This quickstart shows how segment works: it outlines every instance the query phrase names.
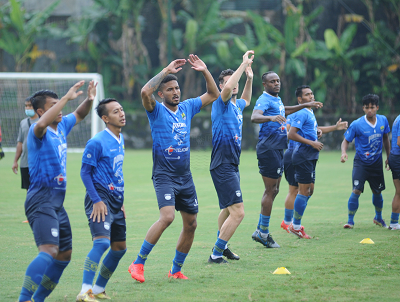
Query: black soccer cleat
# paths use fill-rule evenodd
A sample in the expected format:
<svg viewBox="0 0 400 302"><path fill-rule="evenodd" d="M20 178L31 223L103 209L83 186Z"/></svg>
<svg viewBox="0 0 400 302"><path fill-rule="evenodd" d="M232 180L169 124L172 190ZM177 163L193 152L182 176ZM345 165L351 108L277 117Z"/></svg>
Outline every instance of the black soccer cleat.
<svg viewBox="0 0 400 302"><path fill-rule="evenodd" d="M227 259L234 260L239 260L240 258L240 256L232 252L229 248L228 246L223 252L223 257L224 255Z"/></svg>
<svg viewBox="0 0 400 302"><path fill-rule="evenodd" d="M262 244L267 248L280 248L280 246L274 241L272 237L269 233L265 236L263 233L259 232L254 240Z"/></svg>
<svg viewBox="0 0 400 302"><path fill-rule="evenodd" d="M229 262L222 258L222 257L214 259L210 256L208 260L208 263L217 264L225 264L229 263Z"/></svg>

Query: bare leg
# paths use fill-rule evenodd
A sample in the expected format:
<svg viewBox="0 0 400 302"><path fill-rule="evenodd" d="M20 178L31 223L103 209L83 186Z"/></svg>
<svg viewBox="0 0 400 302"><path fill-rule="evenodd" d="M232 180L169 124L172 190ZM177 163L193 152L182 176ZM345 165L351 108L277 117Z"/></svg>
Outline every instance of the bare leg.
<svg viewBox="0 0 400 302"><path fill-rule="evenodd" d="M276 196L279 192L279 187L281 179L281 176L277 179L270 178L262 176L263 181L265 186L265 190L261 201L261 214L265 216L270 216L271 214L273 202Z"/></svg>
<svg viewBox="0 0 400 302"><path fill-rule="evenodd" d="M238 203L232 205L225 209L230 213L228 217L223 224L220 230L220 233L219 238L225 241L229 241L230 237L231 238L244 217L244 208L243 203Z"/></svg>
<svg viewBox="0 0 400 302"><path fill-rule="evenodd" d="M392 212L395 213L400 213L400 179L394 179L393 182L395 186L395 194L393 198L392 205Z"/></svg>
<svg viewBox="0 0 400 302"><path fill-rule="evenodd" d="M221 231L221 228L224 223L229 216L230 214L228 209L226 208L224 209L222 209L218 217L218 230Z"/></svg>
<svg viewBox="0 0 400 302"><path fill-rule="evenodd" d="M173 206L165 206L160 209L160 217L149 229L146 235L145 240L151 244L156 244L164 231L173 221L175 217L175 207Z"/></svg>
<svg viewBox="0 0 400 302"><path fill-rule="evenodd" d="M289 190L287 196L285 200L285 209L292 210L294 209L294 203L296 196L298 192L298 188L297 186L293 186L289 185Z"/></svg>
<svg viewBox="0 0 400 302"><path fill-rule="evenodd" d="M197 226L197 214L190 214L182 211L179 213L181 213L183 224L182 232L181 233L177 243L176 250L182 253L188 254L192 245L194 238L195 231Z"/></svg>

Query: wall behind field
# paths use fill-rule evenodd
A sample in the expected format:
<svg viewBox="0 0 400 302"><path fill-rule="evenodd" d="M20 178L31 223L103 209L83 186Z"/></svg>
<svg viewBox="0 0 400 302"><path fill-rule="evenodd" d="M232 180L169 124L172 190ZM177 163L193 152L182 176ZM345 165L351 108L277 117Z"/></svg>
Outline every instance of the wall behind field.
<svg viewBox="0 0 400 302"><path fill-rule="evenodd" d="M134 114L127 114L126 119L126 125L123 129L123 133L125 141L125 147L133 149L152 148L152 138L148 120L145 113L136 113ZM203 150L212 148L212 136L211 119L209 114L195 116L192 121L191 134L191 149ZM242 150L255 150L258 138L259 125L251 123L250 118L250 114L245 114L243 121ZM324 143L324 150L340 150L340 146L343 139L344 131L336 131L323 135L320 141ZM325 115L319 117L317 112L317 120L319 126L327 126L335 124L339 118L332 115ZM341 117L343 121L348 121L349 124L360 116L345 115ZM397 115L386 116L391 127ZM350 148L354 149L354 144L350 144Z"/></svg>

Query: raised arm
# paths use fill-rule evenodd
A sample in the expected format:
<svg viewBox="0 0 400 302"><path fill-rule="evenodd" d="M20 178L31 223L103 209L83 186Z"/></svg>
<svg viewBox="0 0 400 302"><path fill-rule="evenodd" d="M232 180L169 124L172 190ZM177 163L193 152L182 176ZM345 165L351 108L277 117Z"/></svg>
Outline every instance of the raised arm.
<svg viewBox="0 0 400 302"><path fill-rule="evenodd" d="M94 83L94 81L90 81L88 86L87 93L87 97L77 108L73 113L75 115L76 119L76 123L75 125L82 121L89 113L96 95L96 88L98 83Z"/></svg>
<svg viewBox="0 0 400 302"><path fill-rule="evenodd" d="M298 111L304 108L310 107L313 108L321 108L323 107L323 103L319 102L307 102L309 103L305 103L293 106L285 106L285 114L288 115Z"/></svg>
<svg viewBox="0 0 400 302"><path fill-rule="evenodd" d="M348 147L350 143L351 142L349 142L345 139L344 139L341 145L341 161L342 163L346 162L348 158L347 151Z"/></svg>
<svg viewBox="0 0 400 302"><path fill-rule="evenodd" d="M141 95L143 107L149 112L153 111L156 105L156 101L153 93L156 92L163 79L170 73L174 74L178 72L182 69L181 65L182 66L186 63L186 59L178 59L173 61L159 73L147 82L141 90Z"/></svg>
<svg viewBox="0 0 400 302"><path fill-rule="evenodd" d="M298 134L299 128L292 126L289 131L288 135L288 139L299 142L305 144L309 145L315 149L319 151L321 151L323 147L323 143L317 141L313 141L305 138Z"/></svg>
<svg viewBox="0 0 400 302"><path fill-rule="evenodd" d="M217 99L219 95L219 91L217 86L211 74L207 68L206 64L196 55L190 54L188 61L192 66L193 69L202 73L206 81L206 86L207 92L204 94L200 96L200 98L202 102L202 107L200 108L203 108L211 103Z"/></svg>
<svg viewBox="0 0 400 302"><path fill-rule="evenodd" d="M254 123L259 123L257 124L268 122L278 122L282 124L285 122L286 122L286 118L280 115L272 116L264 116L262 110L253 110L253 112L251 116L251 122Z"/></svg>
<svg viewBox="0 0 400 302"><path fill-rule="evenodd" d="M245 107L249 106L251 102L252 90L253 76L253 72L251 67L251 63L245 70L247 78L241 98L245 100L246 101L246 105Z"/></svg>
<svg viewBox="0 0 400 302"><path fill-rule="evenodd" d="M221 92L221 97L224 103L226 103L231 99L233 90L237 85L243 72L251 65L252 61L254 58L254 51L247 51L243 56L243 60L241 64L238 69L234 72L225 85ZM247 92L245 96L249 101L249 105L250 103L251 97L251 93L252 87L251 89L252 79L252 73L251 71L251 76L250 87L251 88L247 87ZM242 99L246 89L246 86L244 92L243 90ZM250 59L249 56L250 54L253 54ZM248 86L247 83L249 81L246 81L246 85ZM245 98L246 102L246 107L247 105L247 101Z"/></svg>
<svg viewBox="0 0 400 302"><path fill-rule="evenodd" d="M322 132L323 134L339 130L346 130L348 127L348 122L346 121L342 122L341 118L340 118L335 125L327 126L318 127Z"/></svg>
<svg viewBox="0 0 400 302"><path fill-rule="evenodd" d="M385 150L387 158L385 162L385 168L389 167L388 166L388 160L390 153L390 142L389 138L388 133L385 133L383 136L383 143Z"/></svg>
<svg viewBox="0 0 400 302"><path fill-rule="evenodd" d="M80 81L70 88L66 95L64 96L43 114L38 121L34 129L34 133L37 138L41 138L46 134L47 128L57 117L67 102L74 99L83 93L82 91L76 91L84 85L84 81Z"/></svg>

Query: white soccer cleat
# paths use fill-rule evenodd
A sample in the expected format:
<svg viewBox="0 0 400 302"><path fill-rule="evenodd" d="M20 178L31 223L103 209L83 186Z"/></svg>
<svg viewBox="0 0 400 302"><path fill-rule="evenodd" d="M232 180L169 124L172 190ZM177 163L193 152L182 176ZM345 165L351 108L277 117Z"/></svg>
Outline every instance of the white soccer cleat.
<svg viewBox="0 0 400 302"><path fill-rule="evenodd" d="M387 229L392 230L400 230L400 224L398 223L396 224L390 224L389 228Z"/></svg>

